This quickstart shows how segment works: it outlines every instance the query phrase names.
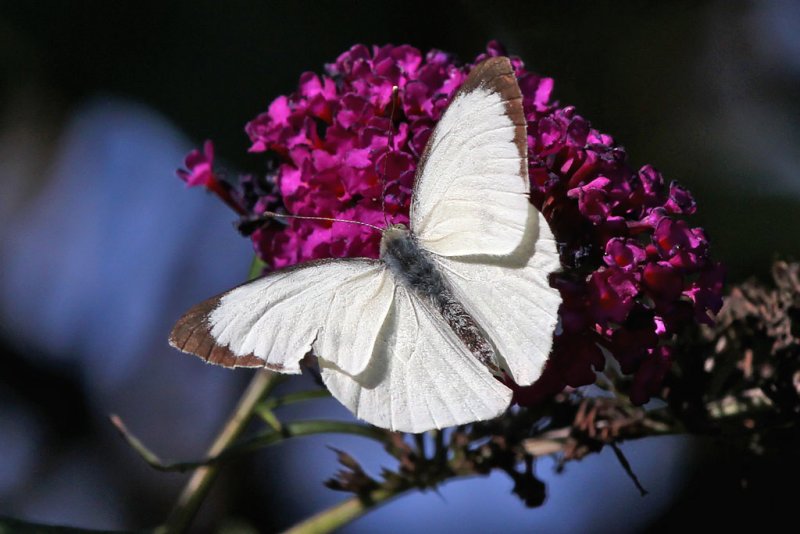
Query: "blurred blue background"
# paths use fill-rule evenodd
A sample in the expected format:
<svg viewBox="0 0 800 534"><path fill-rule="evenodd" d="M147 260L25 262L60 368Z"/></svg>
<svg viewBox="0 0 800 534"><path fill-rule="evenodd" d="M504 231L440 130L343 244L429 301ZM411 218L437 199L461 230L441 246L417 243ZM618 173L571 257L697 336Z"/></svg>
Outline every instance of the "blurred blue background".
<svg viewBox="0 0 800 534"><path fill-rule="evenodd" d="M165 340L174 321L189 306L245 279L251 248L233 229L234 214L200 190L187 191L174 174L188 149L214 138L222 165L237 171L260 171L264 161L247 154L243 126L277 96L293 90L302 71L318 70L354 43L409 43L422 49L441 48L468 60L497 38L533 70L556 79L556 95L627 147L634 166L650 163L691 189L700 205L696 221L707 229L718 257L728 264L730 282L766 274L774 257L798 257L800 208L800 3L791 1L701 2L296 2L0 2L0 345L3 361L0 391L0 513L35 521L108 529L146 528L163 520L186 477L151 471L118 437L106 417L117 412L135 433L165 458L200 458L249 378L249 373L215 368L170 349ZM622 445L650 495L642 499L609 450L571 465L558 476L551 460L538 461L535 472L547 483L548 499L543 507L529 511L511 494L512 482L503 475L448 484L439 493L410 495L348 526L346 532L459 531L625 532L670 530L700 513L708 524L737 526L768 512L779 518L786 495L775 489L799 475L798 468L770 458L756 463L711 440L661 438ZM325 436L285 444L228 465L197 520L197 532L240 526L263 532L275 531L345 497L320 485L338 469L328 444L349 451L373 473L392 462L378 447L355 438ZM349 417L333 400L293 410L291 416ZM312 387L293 379L288 388Z"/></svg>

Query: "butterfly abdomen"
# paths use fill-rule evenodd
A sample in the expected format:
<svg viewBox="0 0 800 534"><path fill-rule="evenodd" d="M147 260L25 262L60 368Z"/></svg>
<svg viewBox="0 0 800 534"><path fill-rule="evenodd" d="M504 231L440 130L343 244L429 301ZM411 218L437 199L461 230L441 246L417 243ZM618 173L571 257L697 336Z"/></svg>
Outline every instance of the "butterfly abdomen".
<svg viewBox="0 0 800 534"><path fill-rule="evenodd" d="M493 371L497 372L494 350L475 320L467 311L463 305L454 295L430 255L418 245L413 235L403 225L395 225L384 230L381 245L381 258L398 280L404 286L432 304L445 320L449 326L476 358Z"/></svg>

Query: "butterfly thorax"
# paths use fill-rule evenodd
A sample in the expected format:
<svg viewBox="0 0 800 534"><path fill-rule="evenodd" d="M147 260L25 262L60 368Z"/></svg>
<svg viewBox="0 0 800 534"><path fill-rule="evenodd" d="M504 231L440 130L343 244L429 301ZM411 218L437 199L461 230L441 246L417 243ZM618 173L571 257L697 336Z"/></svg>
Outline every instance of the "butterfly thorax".
<svg viewBox="0 0 800 534"><path fill-rule="evenodd" d="M447 289L444 279L436 267L430 255L419 246L416 239L409 229L403 225L392 225L384 230L380 247L381 259L401 283L418 294L437 302Z"/></svg>
<svg viewBox="0 0 800 534"><path fill-rule="evenodd" d="M494 372L499 373L494 350L476 321L466 310L463 305L454 295L430 254L421 247L409 229L401 224L386 227L383 233L380 248L380 257L401 284L429 302L442 316L453 331L469 349L475 357Z"/></svg>

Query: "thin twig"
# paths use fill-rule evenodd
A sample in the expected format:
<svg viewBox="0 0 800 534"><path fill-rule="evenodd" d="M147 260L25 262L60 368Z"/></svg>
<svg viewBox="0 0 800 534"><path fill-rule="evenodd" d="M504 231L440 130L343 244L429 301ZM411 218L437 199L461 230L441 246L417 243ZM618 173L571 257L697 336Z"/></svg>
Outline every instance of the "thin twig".
<svg viewBox="0 0 800 534"><path fill-rule="evenodd" d="M297 524L284 532L284 534L321 534L329 532L349 523L368 512L411 488L393 489L379 488L363 496L355 496L321 512Z"/></svg>
<svg viewBox="0 0 800 534"><path fill-rule="evenodd" d="M313 420L283 423L281 432L277 433L273 431L263 432L241 442L230 449L231 453L239 453L248 452L292 438L321 434L351 434L375 440L383 444L389 443L390 432L370 425L339 421Z"/></svg>
<svg viewBox="0 0 800 534"><path fill-rule="evenodd" d="M375 440L383 444L388 442L388 432L379 428L362 424L336 421L314 420L281 423L278 431L272 430L260 433L231 445L216 456L210 456L202 460L174 462L165 461L148 448L134 435L127 429L118 416L112 416L112 421L124 438L139 455L154 469L165 472L184 472L220 463L271 445L278 444L286 439L321 434L346 434L355 435Z"/></svg>
<svg viewBox="0 0 800 534"><path fill-rule="evenodd" d="M641 496L645 496L649 493L643 486L633 470L631 465L627 458L622 451L618 444L611 441L610 445L617 459L624 470L633 482L639 491Z"/></svg>
<svg viewBox="0 0 800 534"><path fill-rule="evenodd" d="M263 404L256 409L256 413L261 419L265 421L270 428L275 432L279 434L283 433L284 429L283 423L277 417L272 409L265 407Z"/></svg>
<svg viewBox="0 0 800 534"><path fill-rule="evenodd" d="M426 454L425 439L424 434L414 434L414 439L419 456L423 459L427 458Z"/></svg>
<svg viewBox="0 0 800 534"><path fill-rule="evenodd" d="M272 397L265 400L256 408L259 409L263 407L272 410L288 405L308 400L323 398L331 398L331 394L328 390L322 389L310 390L291 393L278 397Z"/></svg>
<svg viewBox="0 0 800 534"><path fill-rule="evenodd" d="M264 370L256 373L225 426L208 451L208 457L214 458L222 454L241 434L252 417L255 407L258 403L278 382L278 377L273 373ZM156 532L173 534L186 531L216 477L219 468L216 464L200 466L192 475L183 490L165 525L157 529Z"/></svg>
<svg viewBox="0 0 800 534"><path fill-rule="evenodd" d="M447 449L444 438L444 430L437 429L433 431L434 451L434 455L433 459L435 464L440 467L446 463L447 459Z"/></svg>
<svg viewBox="0 0 800 534"><path fill-rule="evenodd" d="M369 498L355 497L333 506L296 525L286 532L286 534L323 534L339 528L363 515L375 507L400 494L414 488L407 488L391 490L381 488L369 494ZM571 427L551 429L534 438L525 439L522 443L523 449L533 457L547 456L564 450L570 435ZM678 425L670 425L661 420L668 412L668 408L647 412L634 434L625 434L625 440L634 440L654 436L677 433L682 427ZM455 455L450 461L450 474L439 482L474 476L475 472L471 471L464 473L454 466L461 460L456 448ZM621 464L641 492L647 493L633 472L629 463L616 445L612 442L612 448Z"/></svg>
<svg viewBox="0 0 800 534"><path fill-rule="evenodd" d="M127 428L127 427L119 416L115 414L110 414L109 419L129 445L133 449L152 467L161 471L167 471L171 469L165 469L165 463L140 440L132 433Z"/></svg>

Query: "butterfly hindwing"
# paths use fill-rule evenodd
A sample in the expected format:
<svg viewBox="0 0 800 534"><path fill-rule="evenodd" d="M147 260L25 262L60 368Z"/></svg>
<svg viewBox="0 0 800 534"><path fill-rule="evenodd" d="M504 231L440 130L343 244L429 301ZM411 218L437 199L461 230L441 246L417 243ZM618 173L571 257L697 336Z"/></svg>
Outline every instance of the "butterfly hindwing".
<svg viewBox="0 0 800 534"><path fill-rule="evenodd" d="M265 367L287 373L300 373L299 361L312 349L342 369L357 374L367 367L375 342L392 303L394 280L380 261L367 259L336 259L312 262L273 272L195 306L180 319L172 331L170 343L178 349L196 354L210 362L230 367Z"/></svg>
<svg viewBox="0 0 800 534"><path fill-rule="evenodd" d="M496 417L505 411L511 399L511 391L500 382L474 357L443 320L441 316L410 290L398 284L393 305L372 356L370 365L363 373L353 376L320 358L323 380L334 396L358 417L380 427L407 432L420 432L434 428L442 428Z"/></svg>
<svg viewBox="0 0 800 534"><path fill-rule="evenodd" d="M558 291L550 286L548 278L551 273L560 269L560 262L555 240L546 219L531 205L531 222L521 244L515 252L507 256L475 256L451 258L435 256L435 260L459 300L491 340L500 364L511 376L516 384L531 385L540 375L552 347L553 336L558 320L558 310L562 300Z"/></svg>

